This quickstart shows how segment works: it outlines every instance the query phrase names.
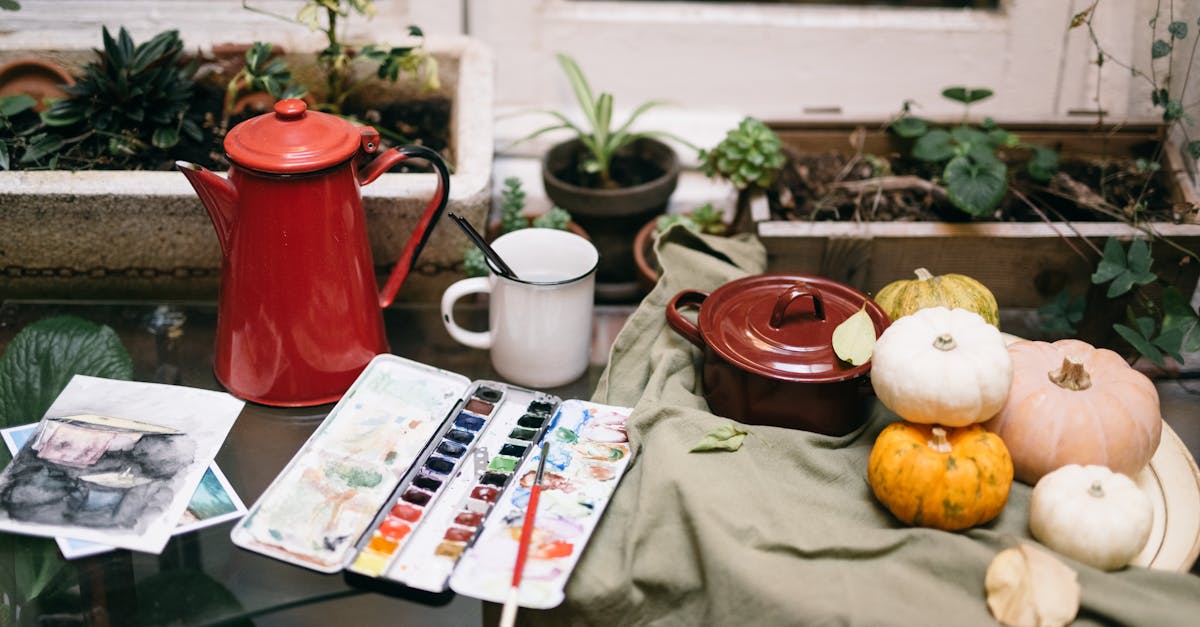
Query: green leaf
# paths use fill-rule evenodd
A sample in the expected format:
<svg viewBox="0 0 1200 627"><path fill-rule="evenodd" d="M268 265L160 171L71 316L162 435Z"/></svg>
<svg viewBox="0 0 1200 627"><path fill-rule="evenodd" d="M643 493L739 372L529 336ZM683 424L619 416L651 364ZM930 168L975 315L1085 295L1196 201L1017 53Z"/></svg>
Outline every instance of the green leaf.
<svg viewBox="0 0 1200 627"><path fill-rule="evenodd" d="M1076 325L1082 320L1086 304L1086 295L1071 296L1065 288L1056 296L1054 300L1038 308L1039 329L1045 332L1058 335L1072 335L1077 332Z"/></svg>
<svg viewBox="0 0 1200 627"><path fill-rule="evenodd" d="M990 89L986 88L980 88L950 87L942 91L942 95L946 98L960 102L964 104L969 104L983 100L992 96L994 92Z"/></svg>
<svg viewBox="0 0 1200 627"><path fill-rule="evenodd" d="M1059 165L1059 156L1057 151L1039 146L1033 146L1034 155L1027 165L1027 170L1029 174L1034 180L1045 183L1051 181L1058 169Z"/></svg>
<svg viewBox="0 0 1200 627"><path fill-rule="evenodd" d="M39 140L32 143L27 149L19 161L22 163L27 163L36 161L49 154L57 152L65 145L65 141L60 137L56 135L44 135Z"/></svg>
<svg viewBox="0 0 1200 627"><path fill-rule="evenodd" d="M832 336L832 348L839 359L855 366L864 364L871 358L876 341L875 325L867 312L865 302L863 308L838 325L834 330Z"/></svg>
<svg viewBox="0 0 1200 627"><path fill-rule="evenodd" d="M1004 197L1007 190L1007 167L998 160L988 163L976 163L967 157L959 156L951 160L944 169L943 176L947 184L947 191L950 201L957 207L974 216L983 216L992 212Z"/></svg>
<svg viewBox="0 0 1200 627"><path fill-rule="evenodd" d="M556 57L567 76L577 100L592 129L597 128L596 103L591 89L581 70L573 58L565 54L559 53Z"/></svg>
<svg viewBox="0 0 1200 627"><path fill-rule="evenodd" d="M1161 299L1161 307L1163 315L1161 323L1160 337L1178 338L1178 345L1174 347L1177 352L1182 349L1192 352L1200 349L1200 332L1196 332L1200 325L1200 315L1192 309L1188 297L1174 286L1168 286L1163 291Z"/></svg>
<svg viewBox="0 0 1200 627"><path fill-rule="evenodd" d="M1168 26L1167 30L1175 39L1179 39L1181 40L1186 38L1188 30L1188 26L1185 22L1179 21L1173 21Z"/></svg>
<svg viewBox="0 0 1200 627"><path fill-rule="evenodd" d="M915 142L912 153L913 157L924 161L939 162L949 159L955 155L954 147L951 142L951 136L949 132L943 129L935 129L922 136Z"/></svg>
<svg viewBox="0 0 1200 627"><path fill-rule="evenodd" d="M167 126L156 128L152 138L152 144L156 147L162 149L167 149L175 146L179 142L180 136L179 132L175 127Z"/></svg>
<svg viewBox="0 0 1200 627"><path fill-rule="evenodd" d="M749 432L738 429L733 423L728 423L711 431L692 447L689 452L698 452L722 450L729 451L737 451L741 446L745 437Z"/></svg>
<svg viewBox="0 0 1200 627"><path fill-rule="evenodd" d="M959 144L970 148L974 146L980 146L989 148L994 144L991 138L988 134L976 129L966 126L953 127L950 132L953 140Z"/></svg>
<svg viewBox="0 0 1200 627"><path fill-rule="evenodd" d="M1091 278L1093 284L1098 285L1110 281L1127 270L1125 253L1119 241L1114 237L1108 237L1104 247L1103 256Z"/></svg>
<svg viewBox="0 0 1200 627"><path fill-rule="evenodd" d="M55 103L45 110L40 113L40 118L45 125L55 127L67 126L78 122L82 120L84 116L82 108L76 106L69 100L63 100Z"/></svg>
<svg viewBox="0 0 1200 627"><path fill-rule="evenodd" d="M1200 160L1200 140L1189 141L1186 147L1187 151L1190 156L1194 159Z"/></svg>
<svg viewBox="0 0 1200 627"><path fill-rule="evenodd" d="M1121 324L1114 324L1113 329L1135 349L1142 355L1149 359L1157 365L1164 366L1165 362L1164 358L1160 350L1151 343L1146 334L1141 333L1140 331Z"/></svg>
<svg viewBox="0 0 1200 627"><path fill-rule="evenodd" d="M10 160L7 143L3 141L0 141L0 169L7 170L10 168Z"/></svg>
<svg viewBox="0 0 1200 627"><path fill-rule="evenodd" d="M16 11L20 9L20 4L15 0L0 0L0 10Z"/></svg>
<svg viewBox="0 0 1200 627"><path fill-rule="evenodd" d="M10 117L29 109L36 105L37 101L33 97L23 94L16 94L7 96L0 97L0 116Z"/></svg>
<svg viewBox="0 0 1200 627"><path fill-rule="evenodd" d="M131 360L113 329L72 316L60 316L45 319L28 325L13 337L0 359L0 425L7 427L38 421L75 374L127 380L132 378L133 370Z"/></svg>
<svg viewBox="0 0 1200 627"><path fill-rule="evenodd" d="M929 128L929 122L923 119L911 116L904 116L892 122L888 127L899 136L903 138L916 138L921 136L928 132Z"/></svg>
<svg viewBox="0 0 1200 627"><path fill-rule="evenodd" d="M1170 43L1162 39L1158 39L1153 42L1151 50L1152 59L1156 59L1168 56L1171 52L1172 47Z"/></svg>

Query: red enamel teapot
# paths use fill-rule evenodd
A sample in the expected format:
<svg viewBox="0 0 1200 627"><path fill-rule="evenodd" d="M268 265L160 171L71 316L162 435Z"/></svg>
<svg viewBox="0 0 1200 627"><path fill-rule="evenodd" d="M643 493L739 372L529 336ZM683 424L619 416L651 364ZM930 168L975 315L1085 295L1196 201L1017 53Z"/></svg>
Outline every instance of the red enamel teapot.
<svg viewBox="0 0 1200 627"><path fill-rule="evenodd" d="M231 166L226 179L187 161L176 163L200 197L214 225L223 256L218 312L214 373L229 392L248 401L277 406L306 406L337 402L374 355L389 352L381 310L390 305L445 208L449 190L449 170L435 151L419 146L407 146L383 152L367 163L366 156L378 152L380 134L372 127L355 125L337 116L309 110L301 99L285 99L276 104L273 112L251 118L231 129L223 143ZM438 171L437 187L381 292L377 288L360 189L395 165L410 158L426 160Z"/></svg>

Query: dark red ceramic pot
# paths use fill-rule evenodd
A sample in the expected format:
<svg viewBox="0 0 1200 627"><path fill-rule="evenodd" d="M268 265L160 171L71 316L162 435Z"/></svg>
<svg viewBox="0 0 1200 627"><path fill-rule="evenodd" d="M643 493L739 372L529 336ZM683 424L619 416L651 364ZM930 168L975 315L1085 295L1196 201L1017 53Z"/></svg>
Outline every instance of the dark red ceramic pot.
<svg viewBox="0 0 1200 627"><path fill-rule="evenodd" d="M673 298L666 310L667 321L674 330L704 351L703 378L704 394L713 413L745 423L800 429L828 435L844 435L861 426L868 416L871 397L868 376L870 362L855 367L838 359L831 346L834 328L865 306L879 336L889 324L889 318L875 302L857 289L823 278L803 275L765 274L734 280L709 293L684 289ZM682 316L681 309L699 308L697 324Z"/></svg>

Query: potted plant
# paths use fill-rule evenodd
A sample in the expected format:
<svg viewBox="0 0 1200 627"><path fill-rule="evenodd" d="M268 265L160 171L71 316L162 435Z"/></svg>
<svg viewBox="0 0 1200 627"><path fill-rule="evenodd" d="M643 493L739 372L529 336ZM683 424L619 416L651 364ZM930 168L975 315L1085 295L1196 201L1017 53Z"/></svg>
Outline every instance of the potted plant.
<svg viewBox="0 0 1200 627"><path fill-rule="evenodd" d="M714 209L711 203L682 214L657 217L647 222L638 232L634 240L634 258L641 287L648 292L658 280L660 273L653 247L658 234L674 223L679 222L694 231L712 235L723 235L754 232L754 213L766 211L767 198L778 194L775 184L787 161L779 137L766 125L753 117L746 117L710 150L700 151L700 157L706 175L711 178L721 178L730 182L738 192L732 219L727 223L725 214Z"/></svg>
<svg viewBox="0 0 1200 627"><path fill-rule="evenodd" d="M149 297L210 298L215 295L221 256L201 204L179 172L146 170L71 171L45 169L50 158L29 160L42 169L0 173L0 204L7 209L0 218L0 267L5 267L7 296L135 298ZM354 50L352 83L370 69L372 79L352 88L341 102L347 115L356 100L362 121L401 105L447 130L441 151L453 165L449 210L480 221L489 207L492 154L492 66L488 50L470 38L455 38L408 39L401 48L420 48L423 54L399 58L390 47L342 44L342 49ZM381 272L399 255L434 185L434 175L415 171L387 173L364 191L372 251ZM454 229L436 229L401 297L431 298L456 278L463 236ZM288 53L255 56L257 77L273 79L258 86L267 89L279 82L277 60L285 65L293 84L308 85L311 97L323 102L327 93L319 61L330 56L307 47L308 40L290 39ZM36 47L41 43L23 33L0 34L0 66L10 59L34 56L53 59L69 66L76 77L105 50L86 50L87 41L59 40L52 51ZM210 126L219 126L228 74L210 91L202 75L215 76L224 65L209 49L184 44L184 52L198 61L194 102L215 101ZM387 81L393 71L402 74L403 58L433 59L442 83L424 93L415 80ZM342 25L350 15L368 16L372 2L322 2L315 18L334 13ZM179 145L159 152L164 163L194 155L180 153L190 130L178 125ZM195 147L198 152L222 154L219 138L211 147ZM159 134L159 143L169 145L171 129ZM136 140L153 148L152 133ZM25 155L10 150L10 166ZM60 136L68 143L88 131ZM58 168L78 169L60 157ZM109 154L107 167L122 167ZM1 106L0 119L14 112ZM0 127L0 143L10 139ZM198 124L207 130L203 115Z"/></svg>
<svg viewBox="0 0 1200 627"><path fill-rule="evenodd" d="M633 234L651 217L663 213L678 181L680 166L677 152L659 138L670 138L689 146L688 142L662 131L632 129L633 124L647 110L666 103L659 101L649 101L638 106L624 122L614 128L612 95L604 92L596 96L576 62L564 53L556 56L569 81L586 123L580 126L563 113L548 111L558 122L531 133L525 140L556 130L570 130L575 136L551 147L543 157L542 176L547 195L554 204L569 211L577 223L588 232L600 252L601 261L597 271L597 296L603 300L623 300L635 296L638 290L633 255Z"/></svg>

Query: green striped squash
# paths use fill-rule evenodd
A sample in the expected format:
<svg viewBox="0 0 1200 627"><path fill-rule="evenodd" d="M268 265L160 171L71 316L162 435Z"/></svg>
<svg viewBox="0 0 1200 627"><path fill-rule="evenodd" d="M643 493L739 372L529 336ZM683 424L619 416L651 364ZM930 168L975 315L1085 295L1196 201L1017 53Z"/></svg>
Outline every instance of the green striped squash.
<svg viewBox="0 0 1200 627"><path fill-rule="evenodd" d="M941 306L949 308L961 308L977 313L994 326L999 326L998 306L994 296L982 283L966 275L957 274L933 275L925 268L915 269L917 279L913 280L898 280L887 285L878 292L874 299L893 321L923 308Z"/></svg>

